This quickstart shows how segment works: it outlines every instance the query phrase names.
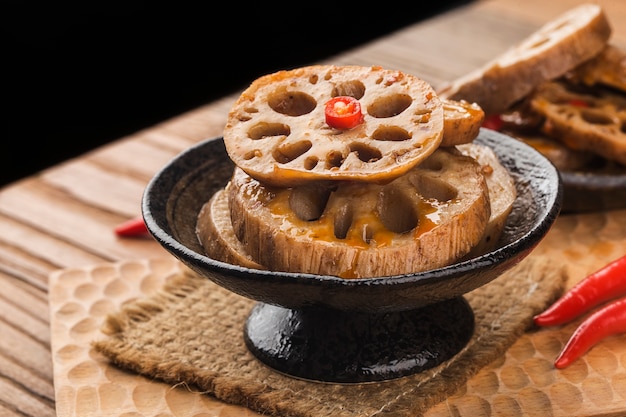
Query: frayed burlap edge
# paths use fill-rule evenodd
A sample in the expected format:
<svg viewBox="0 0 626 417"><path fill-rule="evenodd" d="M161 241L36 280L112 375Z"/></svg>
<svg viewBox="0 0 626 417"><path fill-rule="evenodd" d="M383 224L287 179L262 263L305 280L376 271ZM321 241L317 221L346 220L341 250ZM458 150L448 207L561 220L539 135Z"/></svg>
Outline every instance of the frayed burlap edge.
<svg viewBox="0 0 626 417"><path fill-rule="evenodd" d="M120 367L175 385L183 383L229 403L245 406L257 412L282 417L332 417L418 416L456 391L483 367L502 355L532 323L532 317L552 302L563 290L567 278L564 267L542 257L531 256L492 282L467 294L466 298L474 310L476 327L473 337L463 351L439 366L418 374L385 382L364 384L325 384L294 379L269 369L254 358L246 348L243 339L243 326L254 301L238 296L187 270L163 288L161 292L149 298L132 302L107 318L104 331L110 337L93 342L94 348Z"/></svg>

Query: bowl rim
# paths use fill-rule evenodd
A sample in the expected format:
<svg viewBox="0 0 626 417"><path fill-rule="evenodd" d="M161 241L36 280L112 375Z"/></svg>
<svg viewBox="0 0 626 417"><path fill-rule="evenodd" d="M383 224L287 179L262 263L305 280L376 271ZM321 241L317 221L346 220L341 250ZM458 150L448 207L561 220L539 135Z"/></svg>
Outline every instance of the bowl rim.
<svg viewBox="0 0 626 417"><path fill-rule="evenodd" d="M531 243L534 247L549 230L560 211L563 198L563 185L559 171L547 158L530 146L514 138L486 128L481 128L481 132L475 141L480 144L485 140L501 158L501 152L508 147L518 148L534 160L541 161L547 171L545 178L556 178L555 188L548 193L550 198L535 225L515 240L486 253L435 269L413 273L354 279L348 279L336 276L307 273L275 271L250 268L217 260L196 251L184 244L161 227L155 217L153 211L153 203L150 197L157 187L162 186L164 173L192 158L195 153L209 146L216 141L224 141L221 136L206 139L191 146L174 157L153 176L145 188L142 200L142 214L149 232L158 241L174 256L185 263L190 262L194 265L201 265L219 273L225 273L243 278L255 278L262 277L266 280L280 280L285 283L292 282L304 283L310 285L367 286L377 285L430 283L455 276L469 273L513 258ZM179 177L178 181L191 176L194 172L202 170L203 163L192 168ZM171 189L178 183L173 180Z"/></svg>

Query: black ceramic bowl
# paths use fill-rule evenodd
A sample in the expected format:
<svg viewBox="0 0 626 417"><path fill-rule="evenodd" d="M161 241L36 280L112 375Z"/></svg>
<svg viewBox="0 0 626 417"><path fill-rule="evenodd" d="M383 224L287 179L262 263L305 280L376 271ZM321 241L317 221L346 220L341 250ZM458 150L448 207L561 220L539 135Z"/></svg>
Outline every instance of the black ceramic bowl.
<svg viewBox="0 0 626 417"><path fill-rule="evenodd" d="M195 234L196 221L200 209L216 190L224 187L232 173L233 166L227 155L221 138L207 140L187 150L170 161L152 180L145 191L142 210L147 227L160 244L189 267L235 293L263 302L289 308L319 306L353 311L378 312L411 309L427 304L461 295L490 281L521 260L536 246L552 225L560 210L562 191L558 173L548 160L529 146L499 133L483 129L475 143L490 145L515 179L518 196L498 248L487 254L442 268L425 272L388 277L352 280L329 276L253 270L217 261L206 256Z"/></svg>
<svg viewBox="0 0 626 417"><path fill-rule="evenodd" d="M355 366L350 363L353 353L350 349L316 345L316 351L332 350L331 357L339 350L346 353L328 368L295 347L267 346L279 331L290 337L297 327L313 330L307 335L296 335L299 340L316 343L322 338L336 340L357 322L370 329L374 323L383 327L384 337L407 337L406 325L402 335L392 334L397 323L412 322L414 337L405 344L413 347L423 339L422 321L430 322L435 315L441 315L451 333L438 335L451 349L448 354L438 355L438 361L444 360L463 346L471 334L473 314L464 303L462 295L489 282L519 262L531 252L549 230L559 213L562 202L562 186L558 171L544 156L526 144L494 131L482 129L476 142L491 147L514 178L518 195L497 249L483 255L434 270L410 274L362 279L345 279L332 276L254 270L221 262L206 256L195 233L197 216L203 204L230 179L233 168L221 138L207 140L185 151L173 159L151 180L144 194L142 210L147 227L157 241L170 253L192 269L230 291L260 302L250 316L245 331L247 344L261 360L282 371L299 377L344 382L384 379L416 371L414 356L404 362L395 360L394 369L376 364L382 371L378 374L367 371L345 372ZM358 337L348 343L361 347L369 342ZM390 353L381 353L375 345L373 362ZM314 364L302 370L293 363ZM408 352L394 352L391 356L404 357ZM419 366L417 370L435 365L431 363Z"/></svg>

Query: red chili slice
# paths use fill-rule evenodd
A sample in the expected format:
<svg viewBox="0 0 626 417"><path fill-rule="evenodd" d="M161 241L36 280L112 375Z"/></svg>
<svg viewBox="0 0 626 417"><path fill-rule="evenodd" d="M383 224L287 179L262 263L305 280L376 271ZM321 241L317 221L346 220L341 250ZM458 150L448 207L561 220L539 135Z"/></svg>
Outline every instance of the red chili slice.
<svg viewBox="0 0 626 417"><path fill-rule="evenodd" d="M361 106L358 100L352 97L346 96L339 96L331 99L325 104L325 119L327 124L333 128L340 129L351 129L359 125L363 120L363 115L361 110Z"/></svg>
<svg viewBox="0 0 626 417"><path fill-rule="evenodd" d="M120 237L149 237L150 235L142 216L138 216L122 223L116 226L114 229L115 234Z"/></svg>
<svg viewBox="0 0 626 417"><path fill-rule="evenodd" d="M502 119L501 119L500 115L496 114L488 116L484 120L482 126L489 129L496 131L500 131L502 129L503 123Z"/></svg>
<svg viewBox="0 0 626 417"><path fill-rule="evenodd" d="M589 107L589 104L585 101L581 99L573 99L569 101L569 104L576 107Z"/></svg>

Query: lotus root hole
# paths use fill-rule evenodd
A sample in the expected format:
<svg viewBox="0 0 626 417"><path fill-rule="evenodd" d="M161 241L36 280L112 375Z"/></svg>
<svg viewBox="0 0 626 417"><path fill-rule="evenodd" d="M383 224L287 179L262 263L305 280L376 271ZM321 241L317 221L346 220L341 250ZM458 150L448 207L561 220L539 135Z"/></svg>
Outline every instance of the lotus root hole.
<svg viewBox="0 0 626 417"><path fill-rule="evenodd" d="M415 116L413 120L417 123L422 124L428 123L430 121L431 117L431 111L427 109L418 109L414 114Z"/></svg>
<svg viewBox="0 0 626 417"><path fill-rule="evenodd" d="M389 118L398 115L407 109L412 104L413 100L411 96L404 94L391 94L377 99L368 106L367 113L374 118Z"/></svg>
<svg viewBox="0 0 626 417"><path fill-rule="evenodd" d="M347 96L352 97L358 100L364 96L365 92L365 85L359 80L352 80L350 81L342 82L335 85L331 93L331 97L343 96Z"/></svg>
<svg viewBox="0 0 626 417"><path fill-rule="evenodd" d="M538 48L545 44L549 42L550 39L548 38L544 38L539 40L529 47L533 49Z"/></svg>
<svg viewBox="0 0 626 417"><path fill-rule="evenodd" d="M305 221L312 221L320 218L326 206L330 193L330 188L321 185L316 184L312 185L306 185L294 188L289 196L289 204L290 208L299 219Z"/></svg>
<svg viewBox="0 0 626 417"><path fill-rule="evenodd" d="M304 163L303 165L306 170L313 170L317 165L319 161L319 159L318 158L314 156L310 156L310 157L305 158Z"/></svg>
<svg viewBox="0 0 626 417"><path fill-rule="evenodd" d="M352 210L349 205L342 205L337 212L334 219L334 234L337 239L345 239L352 224L354 215Z"/></svg>
<svg viewBox="0 0 626 417"><path fill-rule="evenodd" d="M360 160L364 162L369 163L377 161L382 158L382 154L380 150L362 143L356 142L351 144L349 148L351 152L355 153Z"/></svg>
<svg viewBox="0 0 626 417"><path fill-rule="evenodd" d="M343 164L344 160L344 158L341 152L337 151L332 151L327 155L326 160L326 169L338 168Z"/></svg>
<svg viewBox="0 0 626 417"><path fill-rule="evenodd" d="M417 227L419 221L417 212L413 200L407 196L404 192L396 187L386 187L379 197L378 206L378 212L379 218L382 223L389 231L400 234L408 232Z"/></svg>
<svg viewBox="0 0 626 417"><path fill-rule="evenodd" d="M257 149L256 149L246 152L243 156L244 160L251 160L255 158L261 158L263 154L261 150Z"/></svg>
<svg viewBox="0 0 626 417"><path fill-rule="evenodd" d="M316 100L312 96L300 91L288 91L283 88L281 88L268 95L268 105L276 112L284 115L296 117L307 114L314 110L317 104Z"/></svg>
<svg viewBox="0 0 626 417"><path fill-rule="evenodd" d="M237 120L241 121L239 122L244 122L248 121L252 119L252 114L259 113L258 108L257 108L253 106L246 106L237 116Z"/></svg>
<svg viewBox="0 0 626 417"><path fill-rule="evenodd" d="M569 26L571 23L567 21L563 21L559 23L558 26L553 27L551 30L552 33L556 32L554 31L558 31L562 28Z"/></svg>
<svg viewBox="0 0 626 417"><path fill-rule="evenodd" d="M259 112L258 108L256 107L245 106L244 109L245 112L250 114L254 114Z"/></svg>
<svg viewBox="0 0 626 417"><path fill-rule="evenodd" d="M364 241L369 244L371 241L374 235L374 228L372 228L369 224L363 225L362 236L363 241Z"/></svg>
<svg viewBox="0 0 626 417"><path fill-rule="evenodd" d="M584 109L581 113L581 117L587 122L598 125L609 125L613 123L613 120L607 115L595 110L591 109Z"/></svg>
<svg viewBox="0 0 626 417"><path fill-rule="evenodd" d="M399 126L394 126L384 125L378 127L371 135L372 139L380 141L390 141L397 142L409 140L411 138L411 134L407 131Z"/></svg>
<svg viewBox="0 0 626 417"><path fill-rule="evenodd" d="M248 137L253 140L263 139L268 137L283 136L287 137L290 133L290 127L287 125L279 123L274 123L260 122L248 129Z"/></svg>
<svg viewBox="0 0 626 417"><path fill-rule="evenodd" d="M284 144L275 148L272 155L276 162L283 164L289 163L304 154L312 148L312 144L309 140L303 140L293 143Z"/></svg>
<svg viewBox="0 0 626 417"><path fill-rule="evenodd" d="M458 190L447 182L439 178L426 175L420 175L418 176L411 176L410 181L415 188L418 194L419 194L426 199L434 199L440 202L450 202L458 196Z"/></svg>

